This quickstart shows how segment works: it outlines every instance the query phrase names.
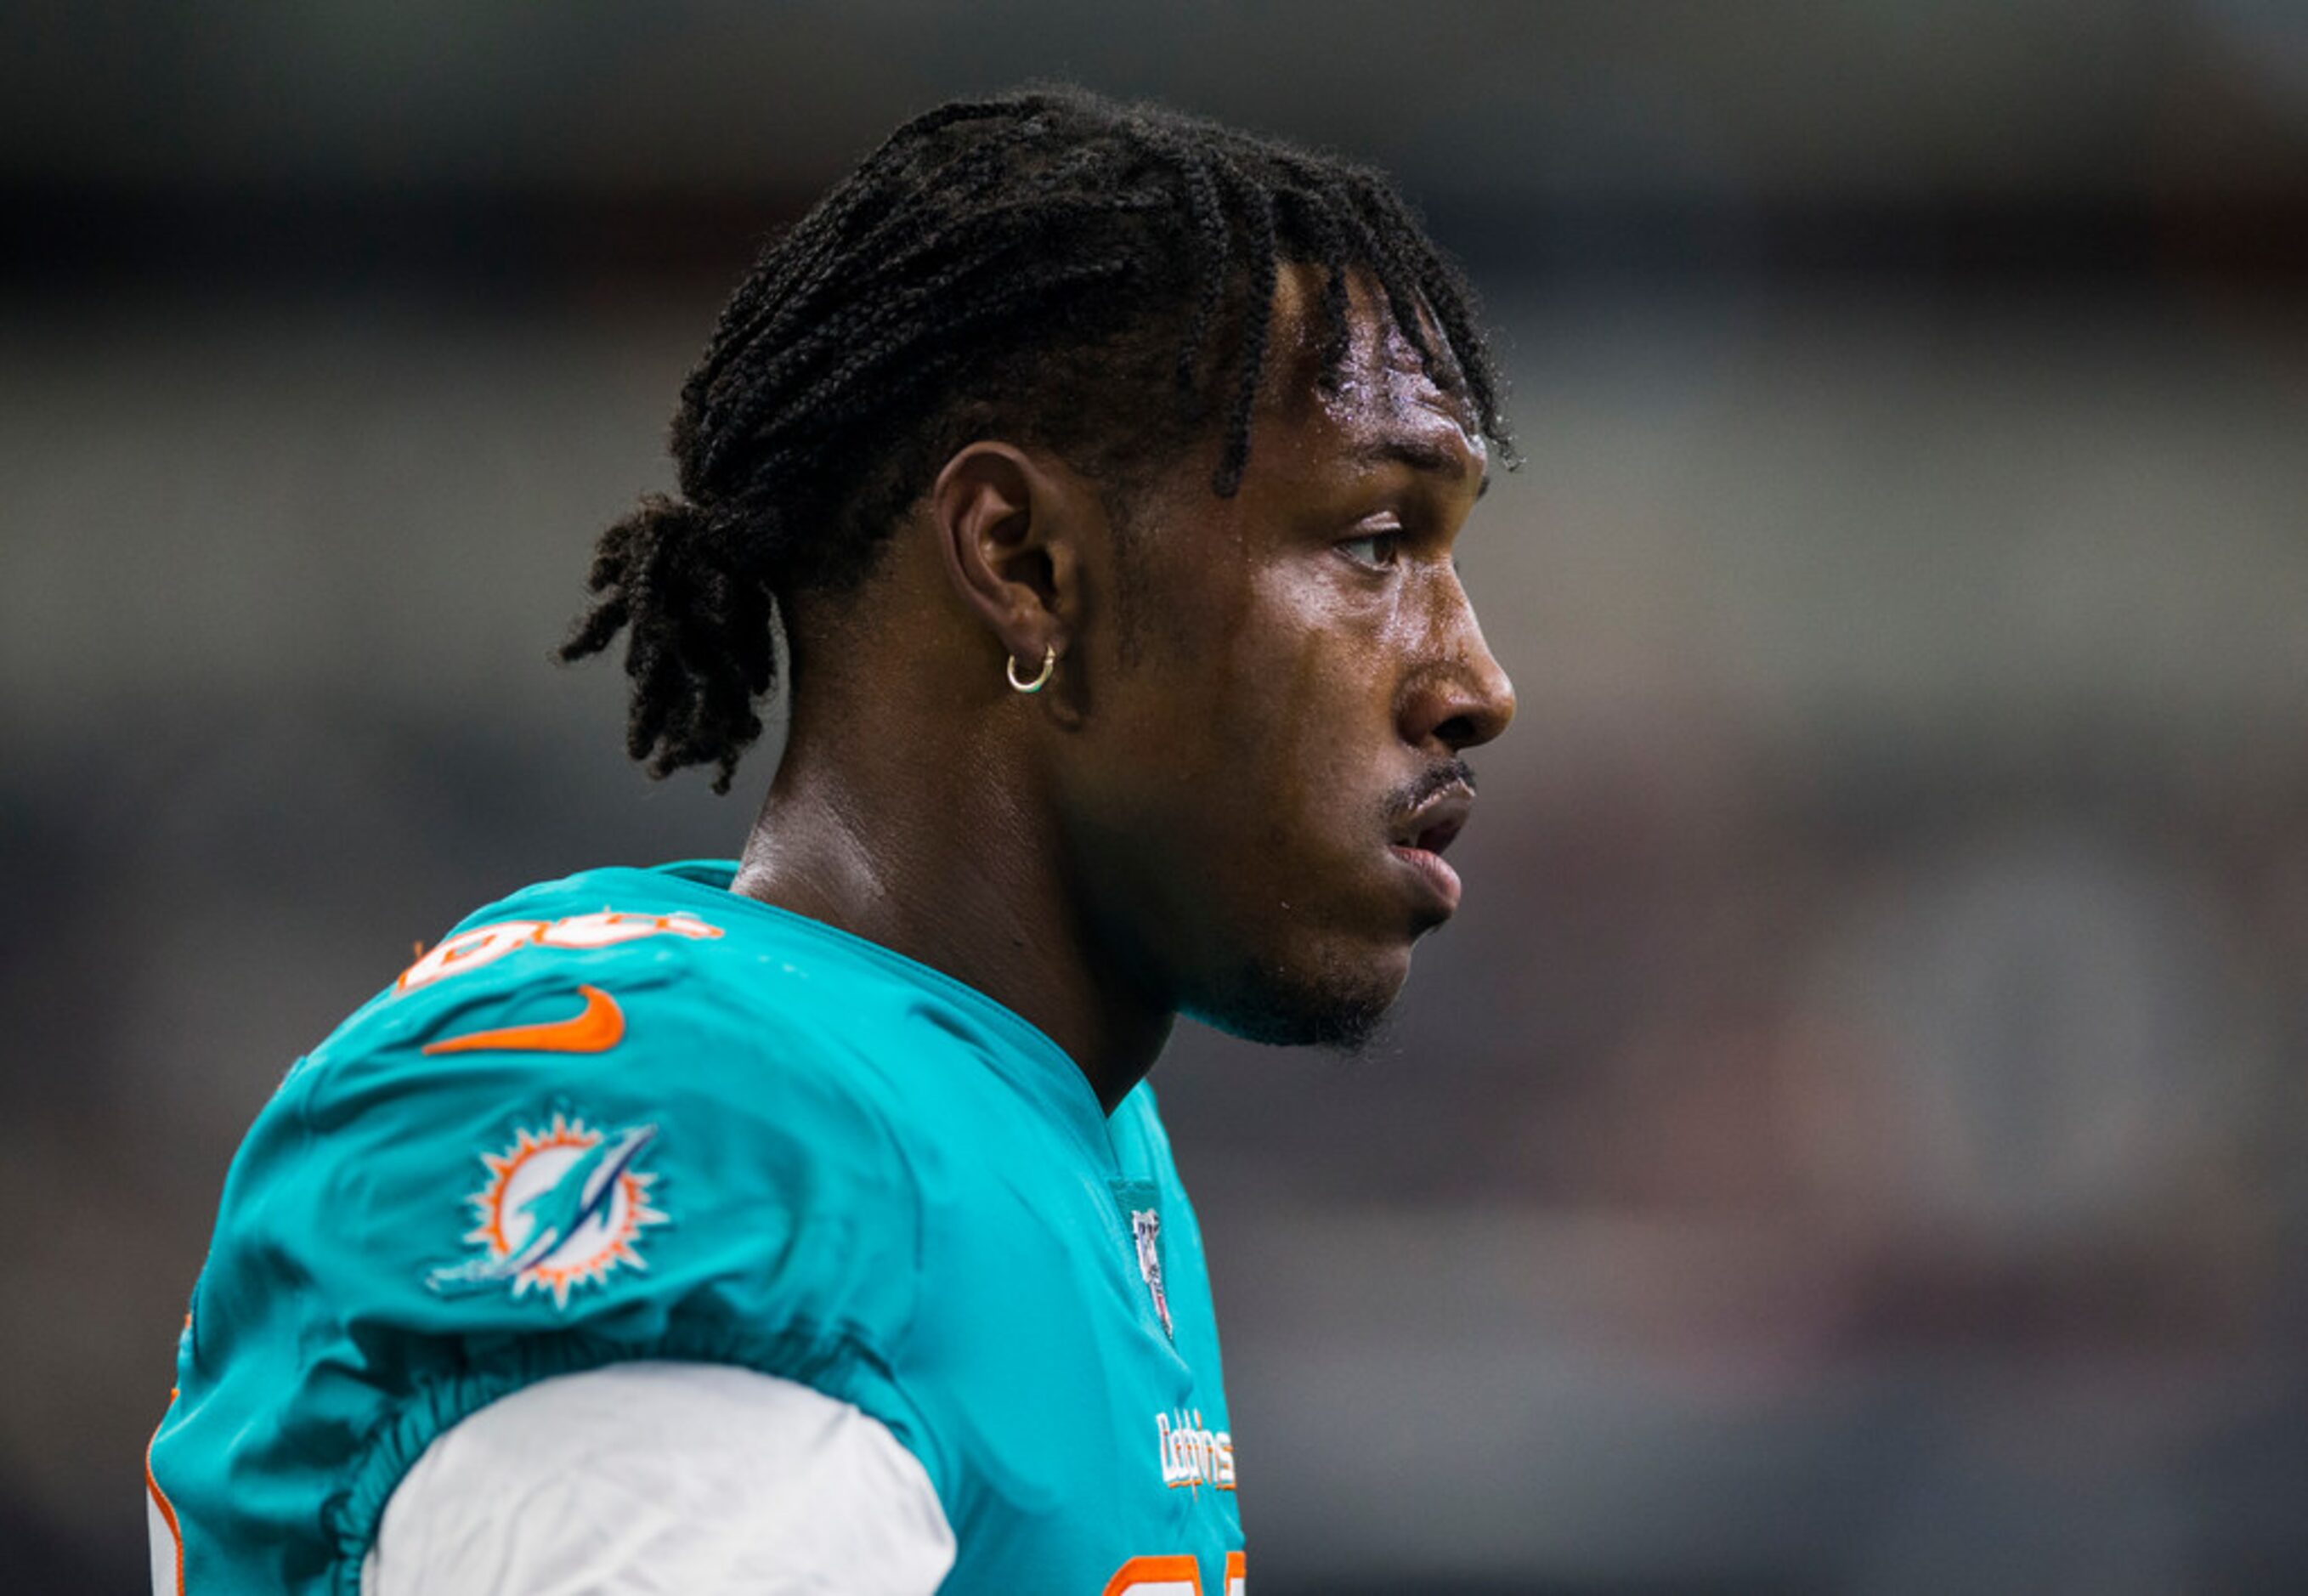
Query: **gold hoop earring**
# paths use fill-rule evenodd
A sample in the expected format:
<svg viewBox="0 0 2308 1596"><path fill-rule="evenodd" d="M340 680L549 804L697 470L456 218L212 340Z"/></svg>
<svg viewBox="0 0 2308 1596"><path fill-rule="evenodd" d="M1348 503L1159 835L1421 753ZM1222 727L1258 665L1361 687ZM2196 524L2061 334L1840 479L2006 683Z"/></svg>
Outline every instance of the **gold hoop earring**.
<svg viewBox="0 0 2308 1596"><path fill-rule="evenodd" d="M1005 657L1005 672L1010 686L1021 694L1032 694L1042 691L1052 677L1056 658L1055 645L1046 645L1046 652L1038 674L1029 681L1021 679L1017 670L1014 656Z"/></svg>

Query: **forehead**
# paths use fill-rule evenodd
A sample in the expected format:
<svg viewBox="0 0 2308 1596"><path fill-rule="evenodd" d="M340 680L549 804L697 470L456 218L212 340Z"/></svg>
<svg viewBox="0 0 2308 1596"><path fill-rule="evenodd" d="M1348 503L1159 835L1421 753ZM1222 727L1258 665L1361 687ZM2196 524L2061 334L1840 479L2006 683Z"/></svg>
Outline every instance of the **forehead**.
<svg viewBox="0 0 2308 1596"><path fill-rule="evenodd" d="M1324 439L1353 453L1382 452L1395 444L1420 455L1463 456L1479 476L1487 457L1481 428L1451 365L1448 341L1430 319L1420 331L1443 367L1441 383L1387 307L1383 294L1365 272L1348 272L1347 341L1336 370L1322 367L1331 332L1322 300L1325 278L1319 268L1292 263L1279 272L1271 347L1262 378L1252 444L1253 463L1270 436L1296 435L1308 443Z"/></svg>

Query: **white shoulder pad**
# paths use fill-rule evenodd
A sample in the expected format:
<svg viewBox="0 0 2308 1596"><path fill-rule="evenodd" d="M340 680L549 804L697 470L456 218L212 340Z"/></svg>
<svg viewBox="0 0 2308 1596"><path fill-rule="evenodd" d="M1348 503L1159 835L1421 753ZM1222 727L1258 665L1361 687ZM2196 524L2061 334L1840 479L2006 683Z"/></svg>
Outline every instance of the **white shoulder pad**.
<svg viewBox="0 0 2308 1596"><path fill-rule="evenodd" d="M778 1596L837 1591L867 1596L930 1596L954 1562L955 1540L928 1477L917 1459L876 1419L808 1387L738 1367L687 1362L631 1362L542 1381L481 1410L435 1439L391 1497L362 1574L362 1596L520 1596L576 1590L612 1596L672 1592Z"/></svg>

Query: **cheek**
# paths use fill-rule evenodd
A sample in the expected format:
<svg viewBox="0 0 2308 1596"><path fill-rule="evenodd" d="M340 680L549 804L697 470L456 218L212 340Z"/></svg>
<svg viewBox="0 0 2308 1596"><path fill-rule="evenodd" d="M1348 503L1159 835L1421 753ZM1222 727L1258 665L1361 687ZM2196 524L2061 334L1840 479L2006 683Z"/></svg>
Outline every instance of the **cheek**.
<svg viewBox="0 0 2308 1596"><path fill-rule="evenodd" d="M1090 807L1106 816L1105 843L1127 849L1128 861L1112 860L1137 880L1134 893L1209 911L1225 905L1227 919L1262 920L1320 902L1323 884L1365 869L1381 824L1378 809L1393 776L1384 762L1393 723L1383 661L1395 657L1394 615L1340 595L1303 567L1277 563L1247 581L1193 581L1147 597L1135 658L1118 669L1097 735L1101 790Z"/></svg>
<svg viewBox="0 0 2308 1596"><path fill-rule="evenodd" d="M1383 762L1393 718L1382 679L1387 639L1365 617L1341 615L1318 603L1269 603L1226 650L1226 707L1213 715L1216 745L1226 769L1221 779L1241 794L1255 824L1243 828L1259 851L1253 867L1270 890L1316 893L1311 874L1332 874L1370 845L1389 774Z"/></svg>
<svg viewBox="0 0 2308 1596"><path fill-rule="evenodd" d="M1341 788L1366 784L1383 753L1392 719L1386 662L1395 657L1394 616L1356 605L1317 589L1313 594L1279 594L1264 608L1256 634L1262 646L1249 692L1256 700L1275 765L1317 799Z"/></svg>

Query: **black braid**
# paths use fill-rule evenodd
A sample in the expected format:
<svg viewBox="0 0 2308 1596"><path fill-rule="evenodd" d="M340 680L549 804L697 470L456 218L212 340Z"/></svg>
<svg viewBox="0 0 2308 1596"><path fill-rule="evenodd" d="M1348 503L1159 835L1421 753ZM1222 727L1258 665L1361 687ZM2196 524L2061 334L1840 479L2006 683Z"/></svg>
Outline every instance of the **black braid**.
<svg viewBox="0 0 2308 1596"><path fill-rule="evenodd" d="M776 680L771 632L779 608L801 592L841 592L864 579L897 521L952 452L974 436L1007 436L1056 450L1111 491L1129 492L1218 427L1213 493L1230 497L1245 471L1280 268L1296 263L1322 272L1321 375L1334 377L1349 345L1348 274L1365 273L1438 384L1465 396L1483 431L1512 460L1496 378L1468 286L1382 177L1360 167L1147 105L1119 105L1073 89L1051 89L943 106L903 125L759 259L723 310L703 358L685 383L670 436L682 497L650 496L600 537L588 581L595 600L559 652L568 661L606 651L624 631L632 696L626 746L654 776L706 763L725 792Z"/></svg>

